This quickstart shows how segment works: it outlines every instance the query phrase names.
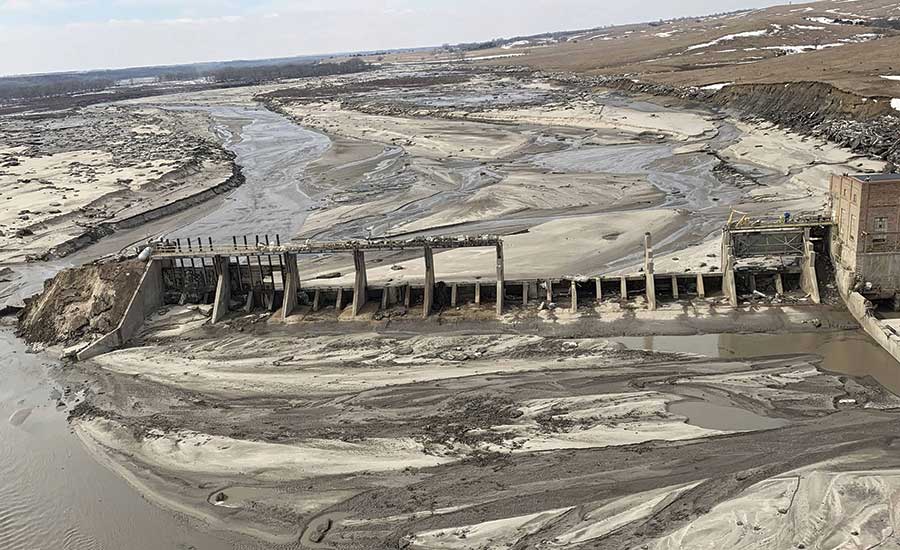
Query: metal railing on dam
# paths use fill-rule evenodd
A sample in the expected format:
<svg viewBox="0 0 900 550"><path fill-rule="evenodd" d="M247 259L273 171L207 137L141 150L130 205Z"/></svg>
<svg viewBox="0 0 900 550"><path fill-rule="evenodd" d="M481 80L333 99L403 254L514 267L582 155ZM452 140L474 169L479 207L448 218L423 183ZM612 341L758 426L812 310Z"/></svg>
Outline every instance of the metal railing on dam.
<svg viewBox="0 0 900 550"><path fill-rule="evenodd" d="M649 311L657 308L657 300L708 299L738 307L738 286L760 295L758 288L772 287L777 297L793 287L815 286L814 257L807 230L805 234L802 265L784 262L776 266L743 267L735 256L733 239L746 237L724 230L722 264L719 270L656 273L650 233L644 234L642 267L634 273L597 273L589 276L557 274L536 278L506 279L503 239L494 235L446 237L424 237L402 240L376 239L325 242L281 243L278 235L272 241L265 236L232 238L231 242L215 243L209 238L151 243L143 256L148 262L142 281L131 299L123 321L117 329L77 354L79 358L91 357L122 345L137 333L145 317L167 303L213 303L211 323L223 321L234 306L248 312L260 305L286 319L302 306L312 313L333 305L339 319L360 317L366 304L373 303L365 312L374 313L402 305L407 313L421 306L421 316L427 318L435 311L465 303L491 304L497 318L503 317L507 299L514 299L524 307L535 301L566 306L571 313L611 301L623 304L639 299ZM469 270L468 280L457 275L440 279L435 274L434 250L472 249L493 247L496 262L493 276L477 276ZM365 254L400 252L404 262L412 259L405 251L420 253L424 263L424 277L369 284ZM300 256L320 256L307 261L312 263L334 255L351 255L354 272L336 281L324 276L305 281L301 289ZM755 231L768 231L772 228L756 226Z"/></svg>
<svg viewBox="0 0 900 550"><path fill-rule="evenodd" d="M403 240L377 239L319 242L307 241L303 243L280 244L280 238L277 234L274 241L270 242L267 235L262 239L256 235L252 243L245 236L240 239L233 237L231 243L213 243L212 239L181 239L150 244L151 256L159 258L277 255L285 253L300 254L324 254L359 251L393 251L420 248L447 249L486 247L502 247L502 239L496 236L424 237Z"/></svg>

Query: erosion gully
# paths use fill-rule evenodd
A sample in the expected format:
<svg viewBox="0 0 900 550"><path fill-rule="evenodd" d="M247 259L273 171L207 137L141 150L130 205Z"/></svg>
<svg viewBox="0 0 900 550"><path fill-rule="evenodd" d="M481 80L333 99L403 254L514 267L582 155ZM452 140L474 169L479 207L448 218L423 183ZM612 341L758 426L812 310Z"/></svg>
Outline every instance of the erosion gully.
<svg viewBox="0 0 900 550"><path fill-rule="evenodd" d="M0 484L0 548L14 550L38 548L154 550L164 548L217 550L236 546L225 534L207 532L187 519L154 507L109 468L94 461L69 429L66 420L67 411L79 398L55 384L54 372L64 367L46 354L32 353L14 336L9 318L0 330ZM206 108L225 146L235 153L246 177L246 184L225 197L190 211L112 236L68 258L50 263L17 266L16 293L26 296L39 290L42 281L61 269L104 256L155 235L184 236L210 236L221 239L244 234L294 235L304 223L306 206L312 201L301 185L305 167L330 147L327 136L304 129L265 109L242 106L215 106ZM832 333L679 336L618 339L629 347L698 353L718 357L740 357L808 352L823 356L823 369L858 375L870 375L895 392L900 391L900 376L891 358L861 332ZM670 146L639 146L587 152L564 152L543 157L547 166L581 164L592 170L624 162L635 171L647 174L661 189L681 191L676 207L711 208L709 166L700 162L682 165L682 177L672 178L667 157L672 155ZM728 428L720 423L748 421L686 403L681 413L700 425Z"/></svg>

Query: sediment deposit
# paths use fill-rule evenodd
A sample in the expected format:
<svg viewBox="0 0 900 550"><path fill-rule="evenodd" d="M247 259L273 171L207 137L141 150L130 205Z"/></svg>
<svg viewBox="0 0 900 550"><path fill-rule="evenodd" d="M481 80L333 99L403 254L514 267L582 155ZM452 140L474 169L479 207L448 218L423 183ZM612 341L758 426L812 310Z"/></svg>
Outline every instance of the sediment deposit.
<svg viewBox="0 0 900 550"><path fill-rule="evenodd" d="M48 114L9 116L0 119L0 199L0 262L9 263L42 258L64 256L112 232L115 224L133 226L144 222L142 214L184 201L191 197L227 184L236 172L231 157L216 142L202 117L174 116L158 109L129 108L118 105L106 105ZM189 201L183 208L195 205Z"/></svg>
<svg viewBox="0 0 900 550"><path fill-rule="evenodd" d="M219 530L229 529L271 542L321 542L332 548L471 548L473 544L492 546L624 548L689 548L720 536L749 537L748 548L767 540L852 540L856 531L865 540L883 540L885 524L865 511L887 506L896 463L890 452L899 401L875 382L819 371L814 354L723 361L694 355L634 351L600 338L558 338L498 333L349 333L299 336L291 329L252 323L239 333L230 327L213 330L191 323L206 316L188 308L174 308L147 327L148 345L107 354L80 368L89 398L72 412L77 432L93 451L114 456L143 493ZM832 500L839 491L856 491L851 507ZM801 529L786 528L793 516L808 523ZM795 501L779 487L801 488ZM862 491L872 483L885 486L885 491ZM843 487L827 485L836 475Z"/></svg>
<svg viewBox="0 0 900 550"><path fill-rule="evenodd" d="M826 371L817 350L798 349L730 358L629 349L606 336L707 332L826 331L847 327L847 315L829 306L721 310L712 298L674 302L653 313L636 304L600 304L590 322L550 306L525 306L494 322L490 306L450 308L424 323L405 318L343 320L326 307L318 324L263 311L237 312L213 327L208 304L167 304L126 348L62 369L58 376L77 398L62 402L86 448L151 501L241 545L343 548L698 548L729 540L736 547L866 547L891 538L898 399L870 377ZM214 208L163 227L147 226L144 237L229 238L254 231L296 240L492 233L503 234L508 278L638 273L645 231L654 233L659 270L700 272L716 269L719 231L733 209L753 214L819 212L826 199L828 171L882 170L885 162L772 126L739 121L708 107L524 72L404 65L360 75L314 79L292 84L181 95L101 108L130 121L144 113L201 127L213 120L220 142L244 162L247 183ZM21 325L49 343L94 337L101 327L76 315L102 310L113 323L128 285L115 292L90 282L130 264L62 274L29 306ZM424 272L421 256L387 252L368 258L370 282L417 282ZM449 251L434 255L439 279L476 278L494 270L493 250L482 256ZM301 266L304 286L352 278L348 258L309 257ZM167 122L128 125L129 135L147 135L166 157ZM250 132L252 126L273 128L289 147ZM230 164L230 156L214 148L197 152ZM128 165L146 175L165 168ZM15 162L33 163L17 148Z"/></svg>

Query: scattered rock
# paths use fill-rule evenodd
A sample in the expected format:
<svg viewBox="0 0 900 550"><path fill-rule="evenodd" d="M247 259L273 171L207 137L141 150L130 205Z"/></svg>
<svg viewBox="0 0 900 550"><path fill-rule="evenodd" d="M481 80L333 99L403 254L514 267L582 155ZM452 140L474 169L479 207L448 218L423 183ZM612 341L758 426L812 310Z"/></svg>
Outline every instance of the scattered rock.
<svg viewBox="0 0 900 550"><path fill-rule="evenodd" d="M11 415L9 419L9 423L14 426L21 426L25 422L32 412L32 408L23 408L17 410Z"/></svg>
<svg viewBox="0 0 900 550"><path fill-rule="evenodd" d="M332 522L330 518L323 518L310 525L310 529L309 540L315 543L320 543L332 526Z"/></svg>

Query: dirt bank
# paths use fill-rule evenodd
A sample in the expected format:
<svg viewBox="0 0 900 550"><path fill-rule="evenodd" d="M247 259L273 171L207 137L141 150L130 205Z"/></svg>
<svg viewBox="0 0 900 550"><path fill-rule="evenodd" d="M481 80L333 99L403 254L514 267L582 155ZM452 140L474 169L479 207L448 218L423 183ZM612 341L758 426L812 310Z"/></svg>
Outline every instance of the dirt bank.
<svg viewBox="0 0 900 550"><path fill-rule="evenodd" d="M127 227L189 206L240 184L240 172L233 163L233 157L221 147L216 136L210 132L208 121L200 115L175 116L158 109L113 104L51 114L26 117L9 116L0 118L0 217L0 261L13 262L65 255L107 234L118 225Z"/></svg>
<svg viewBox="0 0 900 550"><path fill-rule="evenodd" d="M892 97L866 97L842 90L830 84L819 82L793 82L773 84L736 84L717 89L709 89L693 86L679 86L621 77L607 76L597 77L567 73L554 73L553 77L571 84L602 86L631 93L677 98L688 101L705 103L728 109L747 119L764 120L805 135L825 139L859 154L883 159L895 165L900 165L900 145L895 139L900 127L900 115L891 105Z"/></svg>
<svg viewBox="0 0 900 550"><path fill-rule="evenodd" d="M144 271L145 263L137 261L124 261L102 263L64 270L46 282L43 293L25 300L25 307L20 313L17 335L29 342L37 342L50 345L57 344L73 344L106 334L119 323Z"/></svg>

